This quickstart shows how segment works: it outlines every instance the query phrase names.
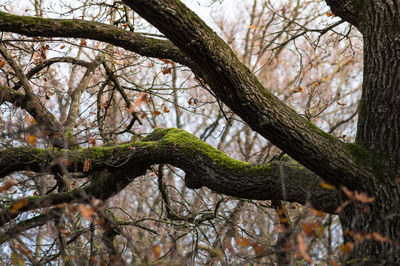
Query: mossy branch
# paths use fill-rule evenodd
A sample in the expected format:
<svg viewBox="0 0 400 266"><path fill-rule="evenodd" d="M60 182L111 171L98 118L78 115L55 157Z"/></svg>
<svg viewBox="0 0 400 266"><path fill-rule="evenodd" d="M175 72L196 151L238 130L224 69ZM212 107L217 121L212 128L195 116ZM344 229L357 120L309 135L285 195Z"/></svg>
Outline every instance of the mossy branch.
<svg viewBox="0 0 400 266"><path fill-rule="evenodd" d="M91 183L85 187L62 193L48 195L44 197L30 197L25 199L26 203L16 211L12 211L15 203L12 203L0 213L2 223L14 218L20 213L37 208L46 207L65 202L86 201L93 198L107 199L120 191L136 177L144 174L152 164L169 164L181 168L186 174L185 179L186 185L190 188L199 188L204 186L216 192L242 198L261 200L282 200L304 204L310 203L313 207L329 213L334 213L339 203L336 191L324 189L320 186L321 179L313 173L300 165L292 161L278 161L269 163L265 165L254 165L233 159L187 132L183 130L171 128L172 129L157 129L140 141L109 147L97 147L72 150L27 148L23 147L4 149L0 151L0 176L5 176L17 171L51 172L55 163L71 172L82 172L91 177ZM86 160L90 160L90 169L83 169Z"/></svg>
<svg viewBox="0 0 400 266"><path fill-rule="evenodd" d="M87 38L106 42L149 57L167 58L190 67L197 76L202 78L210 87L218 98L228 106L256 131L290 155L294 159L331 183L338 186L344 185L351 189L371 192L375 191L376 184L373 171L357 163L339 140L320 130L307 120L297 114L266 89L262 85L246 66L241 63L225 42L221 39L197 16L187 8L179 1L140 0L132 1L125 0L124 2L164 33L171 41L155 39L112 26L100 23L81 20L74 20L52 19L11 15L0 11L0 30L34 36Z"/></svg>
<svg viewBox="0 0 400 266"><path fill-rule="evenodd" d="M289 155L294 159L332 184L338 186L343 185L353 190L362 190L372 193L377 186L372 171L357 163L345 148L343 142L321 130L281 101L270 91L264 87L257 78L238 58L227 44L191 10L178 0L123 0L126 4L160 31L189 57L196 62L201 72L196 74L204 80L219 100L225 103L231 110L245 121L250 127Z"/></svg>
<svg viewBox="0 0 400 266"><path fill-rule="evenodd" d="M80 38L96 40L112 44L130 51L135 52L144 56L169 59L190 67L196 65L190 58L186 56L176 47L170 41L146 37L141 34L132 32L113 26L97 22L74 19L55 19L13 15L4 12L0 12L0 31L17 33L28 36L35 37L39 36L46 37L61 37Z"/></svg>

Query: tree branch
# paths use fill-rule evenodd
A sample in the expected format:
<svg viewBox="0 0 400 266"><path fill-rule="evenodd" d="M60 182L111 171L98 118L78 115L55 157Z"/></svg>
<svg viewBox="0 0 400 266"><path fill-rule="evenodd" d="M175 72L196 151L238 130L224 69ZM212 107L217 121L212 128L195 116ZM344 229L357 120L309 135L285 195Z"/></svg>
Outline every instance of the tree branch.
<svg viewBox="0 0 400 266"><path fill-rule="evenodd" d="M51 137L49 138L53 145L58 147L62 147L62 140L59 133L60 131L60 125L57 120L52 113L47 110L43 105L36 95L35 95L27 77L19 65L8 51L4 43L2 41L0 44L0 53L8 63L14 71L16 75L19 79L25 92L24 101L22 101L20 106L33 116L33 118L37 121L45 135Z"/></svg>
<svg viewBox="0 0 400 266"><path fill-rule="evenodd" d="M28 79L34 76L35 74L55 63L69 63L82 66L86 68L88 68L90 64L90 62L88 62L71 57L55 57L53 58L47 59L42 62L31 69L25 74ZM19 82L11 89L16 90L17 90L22 86L21 82Z"/></svg>
<svg viewBox="0 0 400 266"><path fill-rule="evenodd" d="M354 190L374 191L375 182L369 166L359 165L341 141L320 130L307 120L297 114L290 108L285 105L269 91L264 88L256 78L237 58L226 43L221 39L197 16L178 1L162 1L158 0L146 1L126 1L127 4L156 27L178 46L176 48L171 42L150 38L105 24L80 20L63 20L28 17L11 15L0 12L0 29L32 36L89 38L107 42L150 57L167 58L189 66L195 74L205 80L217 97L226 104L256 131L287 153L296 160L334 185L344 185Z"/></svg>
<svg viewBox="0 0 400 266"><path fill-rule="evenodd" d="M82 38L96 40L112 44L130 51L135 52L141 55L149 57L169 59L179 63L193 68L196 64L169 41L146 37L141 34L132 32L106 24L89 21L73 19L51 19L25 16L11 15L0 11L0 31L17 33L33 37L41 36L46 37L61 37Z"/></svg>
<svg viewBox="0 0 400 266"><path fill-rule="evenodd" d="M47 212L34 217L22 221L15 225L14 225L5 231L0 234L0 245L25 231L35 227L44 225L46 223L52 219L59 216L59 211L55 209L52 209Z"/></svg>
<svg viewBox="0 0 400 266"><path fill-rule="evenodd" d="M319 129L310 122L296 113L282 102L262 85L246 66L241 63L227 44L194 13L178 0L124 0L124 2L140 15L157 28L198 65L201 70L198 75L205 80L217 97L246 122L256 131L287 153L293 158L332 184L337 185L344 185L354 190L374 191L375 183L372 172L364 166L357 163L341 141Z"/></svg>
<svg viewBox="0 0 400 266"><path fill-rule="evenodd" d="M71 100L69 112L64 126L66 131L72 131L76 123L76 119L78 115L79 109L81 102L81 97L83 93L87 88L92 77L96 69L102 61L104 56L102 52L99 52L95 59L91 62L87 68L85 73L81 79L76 89L72 92L70 96Z"/></svg>
<svg viewBox="0 0 400 266"><path fill-rule="evenodd" d="M170 164L180 168L186 173L185 182L189 188L199 188L204 186L216 192L237 197L260 200L282 200L304 204L310 203L313 207L333 214L340 203L336 191L324 189L320 186L321 179L313 173L293 161L274 161L265 165L255 165L235 160L183 130L175 129L157 129L143 140L112 147L99 147L74 150L68 150L20 148L5 149L0 151L0 176L3 177L13 172L18 171L51 172L51 166L55 161L64 163L65 167L71 172L83 171L85 161L90 159L91 165L89 171L85 172L88 176L93 175L91 184L86 187L43 197L35 197L27 198L26 204L15 212L11 211L15 203L12 203L0 213L0 220L5 221L16 217L20 211L25 211L41 207L46 207L65 202L90 200L92 197L106 199L120 191L136 177L144 174L146 170L153 164Z"/></svg>
<svg viewBox="0 0 400 266"><path fill-rule="evenodd" d="M360 1L356 0L326 0L326 3L330 6L331 10L335 15L340 17L344 20L348 22L358 28L361 21L363 9L363 2L367 0L364 0Z"/></svg>
<svg viewBox="0 0 400 266"><path fill-rule="evenodd" d="M52 144L56 147L63 147L64 143L63 139L60 134L60 126L57 120L53 115L47 108L45 108L37 97L30 98L25 94L15 91L8 87L0 84L0 103L3 103L5 101L9 102L27 111L37 122L44 135L48 136Z"/></svg>
<svg viewBox="0 0 400 266"><path fill-rule="evenodd" d="M149 165L142 164L134 169L130 169L130 173L116 171L112 174L104 172L100 172L94 173L93 180L90 184L84 187L71 190L71 191L43 196L35 196L19 199L12 202L0 211L0 226L12 220L22 213L39 208L50 207L58 204L67 203L90 203L93 198L105 200L113 196L126 187L133 179L133 178L144 174Z"/></svg>

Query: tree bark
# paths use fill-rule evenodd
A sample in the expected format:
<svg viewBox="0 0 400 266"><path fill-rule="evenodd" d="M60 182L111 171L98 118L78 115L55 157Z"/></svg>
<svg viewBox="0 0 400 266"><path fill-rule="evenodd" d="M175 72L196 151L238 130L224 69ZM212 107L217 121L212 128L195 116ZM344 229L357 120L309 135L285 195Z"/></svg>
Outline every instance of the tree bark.
<svg viewBox="0 0 400 266"><path fill-rule="evenodd" d="M360 23L360 29L364 38L364 68L362 97L361 99L357 135L357 142L374 151L377 155L382 156L388 164L384 166L398 174L400 173L400 19L399 0L395 1L366 1L364 15L365 19ZM388 173L387 178L393 177L393 173Z"/></svg>
<svg viewBox="0 0 400 266"><path fill-rule="evenodd" d="M359 164L342 142L319 129L309 121L299 115L292 109L283 103L262 85L246 66L241 63L227 44L194 13L179 1L171 0L162 1L158 0L124 0L124 2L140 15L157 28L199 66L193 71L205 80L217 97L246 122L254 130L286 152L293 158L332 184L337 186L344 185L353 190L374 191L375 181L368 168ZM201 72L196 72L199 67Z"/></svg>
<svg viewBox="0 0 400 266"><path fill-rule="evenodd" d="M141 141L110 147L101 147L73 150L62 150L52 149L46 150L34 148L20 148L0 150L0 178L17 171L29 171L51 173L53 165L58 164L70 173L83 171L85 161L90 160L91 170L84 172L88 175L93 175L91 182L87 187L53 195L49 195L42 198L36 197L24 199L25 205L20 209L13 211L12 203L0 213L0 226L17 216L21 212L70 201L84 202L93 197L102 199L106 199L116 194L135 178L143 174L152 164L168 164L181 168L185 173L185 183L190 188L207 187L215 192L237 197L261 200L283 200L305 204L310 203L315 208L333 214L340 204L336 190L325 189L320 186L321 179L313 173L293 161L275 161L263 166L259 166L235 160L183 130L175 129L158 129Z"/></svg>
<svg viewBox="0 0 400 266"><path fill-rule="evenodd" d="M343 227L345 244L354 247L346 256L346 263L363 265L396 264L400 259L400 211L400 190L398 182L400 171L400 45L399 0L326 0L334 13L358 28L364 37L364 77L356 144L345 144L320 130L282 103L270 92L265 89L255 77L237 58L230 49L204 22L177 0L123 0L127 4L161 31L174 43L151 39L107 25L79 20L53 20L13 16L0 12L0 29L27 35L56 36L87 38L105 41L148 56L168 58L189 66L200 77L204 79L216 95L255 130L321 177L338 187L346 186L352 190L366 191L373 199L372 203L364 194L344 193L340 196L334 191L323 191L317 184L312 191L306 183L319 183L319 177L299 166L291 167L274 163L263 167L250 166L230 160L192 139L173 131L157 131L132 149L126 146L100 150L101 158L97 157L95 149L81 150L70 158L78 158L76 163L69 167L71 172L75 166L82 170L84 160L88 158L94 161L92 172L106 168L116 173L95 181L83 190L86 195L112 196L131 181L128 171L142 163L148 166L154 163L168 163L182 168L186 173L186 185L191 188L206 186L218 192L243 198L296 201L304 204L310 199L313 206L332 213L340 203L340 198L348 198L339 215ZM28 170L43 171L43 166L52 164L42 149L30 150L37 157L29 157L25 150L8 150L1 154L0 176L16 171ZM40 203L52 204L79 199L83 192L60 193L59 198L43 199ZM26 100L25 95L7 88L1 87L3 99L15 103L21 103ZM124 166L116 170L109 163L109 158L120 156L122 151ZM17 213L0 213L0 219L2 224ZM21 212L36 206L37 201L32 198ZM283 183L278 172L284 166L287 183ZM147 168L140 168L136 174L142 174Z"/></svg>
<svg viewBox="0 0 400 266"><path fill-rule="evenodd" d="M363 1L350 0L332 1L326 0L334 12L357 27L363 35L364 45L364 64L362 96L360 103L356 142L371 151L375 158L374 174L379 183L372 203L367 205L355 203L347 207L339 214L344 234L344 240L347 245L355 244L353 249L346 257L346 264L363 265L397 265L400 260L400 203L400 192L399 183L394 179L399 178L400 170L400 7L400 1L367 0ZM353 14L349 20L349 14Z"/></svg>
<svg viewBox="0 0 400 266"><path fill-rule="evenodd" d="M17 33L33 37L39 36L44 37L65 37L91 39L109 43L127 50L135 52L144 56L169 59L190 67L196 67L195 63L168 40L162 40L143 36L138 33L132 32L106 24L96 22L74 19L53 19L13 15L11 15L0 11L0 31Z"/></svg>

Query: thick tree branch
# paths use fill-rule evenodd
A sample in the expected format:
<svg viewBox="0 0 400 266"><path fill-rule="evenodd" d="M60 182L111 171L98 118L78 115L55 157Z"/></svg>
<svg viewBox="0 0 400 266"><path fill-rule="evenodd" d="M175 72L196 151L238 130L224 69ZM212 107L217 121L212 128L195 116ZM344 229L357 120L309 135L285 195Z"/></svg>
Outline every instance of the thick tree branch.
<svg viewBox="0 0 400 266"><path fill-rule="evenodd" d="M197 74L206 81L218 98L228 106L256 131L287 153L296 160L334 185L344 185L354 190L363 190L372 192L375 186L372 172L357 163L341 141L320 130L307 120L294 112L269 91L265 89L253 74L238 59L228 45L193 12L178 0L123 0L126 4L157 28L188 56L200 66L202 72Z"/></svg>
<svg viewBox="0 0 400 266"><path fill-rule="evenodd" d="M26 103L26 98L24 94L20 92L14 90L6 86L4 86L0 84L0 104L4 103L2 102L8 102L16 105L17 106L21 106L25 101Z"/></svg>
<svg viewBox="0 0 400 266"><path fill-rule="evenodd" d="M226 44L192 12L178 1L125 1L132 7L169 37L187 56L182 53L168 41L150 39L134 33L103 24L78 20L57 20L17 16L0 13L0 29L5 28L9 31L30 35L91 38L111 43L145 55L168 58L189 65L194 72L208 83L219 99L223 100L232 110L240 116L255 130L285 151L298 161L334 185L345 185L351 189L373 191L373 180L371 172L356 163L340 141L323 132L282 103L270 92L264 89L257 79L250 72L237 58Z"/></svg>
<svg viewBox="0 0 400 266"><path fill-rule="evenodd" d="M62 37L81 38L97 40L115 45L137 53L144 56L169 59L179 63L190 67L194 67L195 63L168 40L162 40L143 36L142 34L132 32L106 24L82 20L72 19L50 19L34 17L11 15L0 11L0 31L17 33L33 37L39 36L48 37Z"/></svg>
<svg viewBox="0 0 400 266"><path fill-rule="evenodd" d="M161 1L157 0L147 1L126 1L125 2L162 32L179 47L181 51L168 41L149 38L104 24L79 20L63 20L28 17L11 15L0 12L0 30L20 33L30 36L71 37L95 39L113 44L150 57L168 58L188 66L200 77L204 79L214 92L218 98L224 102L256 131L286 152L292 157L334 185L343 185L355 190L373 191L374 183L372 172L363 165L358 164L340 141L323 132L281 102L272 93L265 89L255 77L237 58L226 44L199 18L191 11L178 1Z"/></svg>
<svg viewBox="0 0 400 266"><path fill-rule="evenodd" d="M26 211L43 205L47 207L58 203L91 199L91 197L105 199L117 193L136 177L143 174L152 164L169 164L181 168L186 174L185 179L186 185L190 188L198 188L205 186L216 192L237 197L260 200L282 200L304 204L310 203L313 207L333 214L340 203L335 191L323 189L320 185L321 179L313 173L296 163L279 161L260 166L234 160L216 149L183 130L175 129L158 129L141 141L125 144L113 147L101 147L73 150L67 150L19 148L4 149L0 151L0 176L5 176L16 171L50 172L53 163L62 163L71 172L83 171L85 159L91 161L91 169L85 173L93 176L91 184L87 187L42 198L33 197L20 211ZM4 212L0 217L16 217L16 214L10 213L13 203Z"/></svg>
<svg viewBox="0 0 400 266"><path fill-rule="evenodd" d="M340 17L344 20L348 22L358 28L362 18L363 7L365 0L326 0L326 3L330 6L331 10L335 15Z"/></svg>
<svg viewBox="0 0 400 266"><path fill-rule="evenodd" d="M54 146L62 147L62 140L59 133L60 129L60 125L54 115L46 109L36 95L35 95L27 77L19 65L8 51L4 43L0 43L0 53L8 63L14 71L16 75L20 80L21 84L24 89L25 93L24 101L22 101L20 106L31 114L39 124L41 129L45 135L49 136L50 140Z"/></svg>
<svg viewBox="0 0 400 266"><path fill-rule="evenodd" d="M0 211L0 226L1 226L15 218L22 213L39 208L50 207L58 204L67 203L90 203L93 199L93 198L105 200L113 196L126 187L133 179L133 178L144 174L149 165L142 164L134 169L130 169L130 173L116 171L112 174L105 172L101 172L93 173L93 181L88 185L84 187L71 190L71 191L43 196L35 196L19 199L11 203Z"/></svg>
<svg viewBox="0 0 400 266"><path fill-rule="evenodd" d="M9 102L25 110L38 122L39 126L42 131L44 135L48 136L50 140L55 147L63 147L64 143L59 132L60 130L60 126L56 118L49 112L47 108L45 108L37 97L30 98L25 94L15 91L8 87L4 86L0 84L0 103L3 103L5 101Z"/></svg>

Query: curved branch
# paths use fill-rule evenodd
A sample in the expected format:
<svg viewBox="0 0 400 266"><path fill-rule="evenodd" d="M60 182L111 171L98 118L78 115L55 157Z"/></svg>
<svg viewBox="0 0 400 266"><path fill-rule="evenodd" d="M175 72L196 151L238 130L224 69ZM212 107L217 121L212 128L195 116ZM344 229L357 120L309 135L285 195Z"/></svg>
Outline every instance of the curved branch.
<svg viewBox="0 0 400 266"><path fill-rule="evenodd" d="M227 44L193 12L178 0L124 0L124 2L140 15L157 28L188 56L197 63L201 71L198 75L205 80L217 97L246 122L256 131L287 153L293 158L332 184L337 185L344 185L354 190L374 191L375 183L372 171L363 165L358 164L340 140L322 131L283 103L271 92L265 89L262 85L246 66L241 63Z"/></svg>
<svg viewBox="0 0 400 266"><path fill-rule="evenodd" d="M344 185L354 190L374 191L375 182L370 167L359 165L352 155L341 141L320 130L307 120L297 114L261 85L254 75L242 64L227 45L197 16L178 1L143 0L131 1L124 1L143 17L155 26L177 45L175 46L169 41L150 38L105 24L80 20L64 20L17 16L0 12L0 30L24 34L30 36L65 37L86 38L107 42L145 56L163 58L167 58L188 66L211 87L215 95L252 127L256 131L286 152L296 160L334 185Z"/></svg>
<svg viewBox="0 0 400 266"><path fill-rule="evenodd" d="M33 37L41 36L46 37L61 37L82 38L96 40L109 43L144 56L169 59L179 63L193 68L196 64L168 40L164 40L146 37L141 34L132 32L106 24L89 21L74 19L52 19L24 16L12 15L4 12L0 12L0 31L17 33Z"/></svg>
<svg viewBox="0 0 400 266"><path fill-rule="evenodd" d="M47 67L55 63L69 63L82 66L86 68L88 68L90 64L90 62L88 62L71 57L56 57L48 59L47 59L42 62L31 69L25 74L28 79L34 76L34 75L42 70ZM11 89L16 90L17 90L22 86L21 82L19 82Z"/></svg>
<svg viewBox="0 0 400 266"><path fill-rule="evenodd" d="M25 170L39 172L50 172L52 164L56 161L63 162L65 167L71 172L83 171L85 161L89 159L91 163L91 169L85 173L94 176L91 184L86 187L41 198L35 197L29 198L25 205L15 213L11 212L13 203L0 214L0 219L7 220L16 217L17 213L41 207L46 207L65 202L88 200L92 197L105 199L119 192L136 177L143 174L153 164L170 164L180 168L186 173L185 182L189 188L199 188L204 186L216 192L237 197L260 200L282 200L304 204L310 203L313 207L333 214L340 203L336 191L324 189L320 186L321 179L315 174L293 161L280 162L272 162L265 165L255 165L235 160L183 130L177 129L158 129L140 141L112 147L98 147L73 150L18 148L5 149L0 151L0 176L3 177L13 172Z"/></svg>
<svg viewBox="0 0 400 266"><path fill-rule="evenodd" d="M48 136L50 140L55 147L64 147L64 141L60 134L60 125L57 120L51 112L46 108L43 105L35 95L33 98L29 97L25 94L15 91L8 87L0 84L0 103L6 101L11 103L26 110L38 123L39 127L42 131L44 135Z"/></svg>

